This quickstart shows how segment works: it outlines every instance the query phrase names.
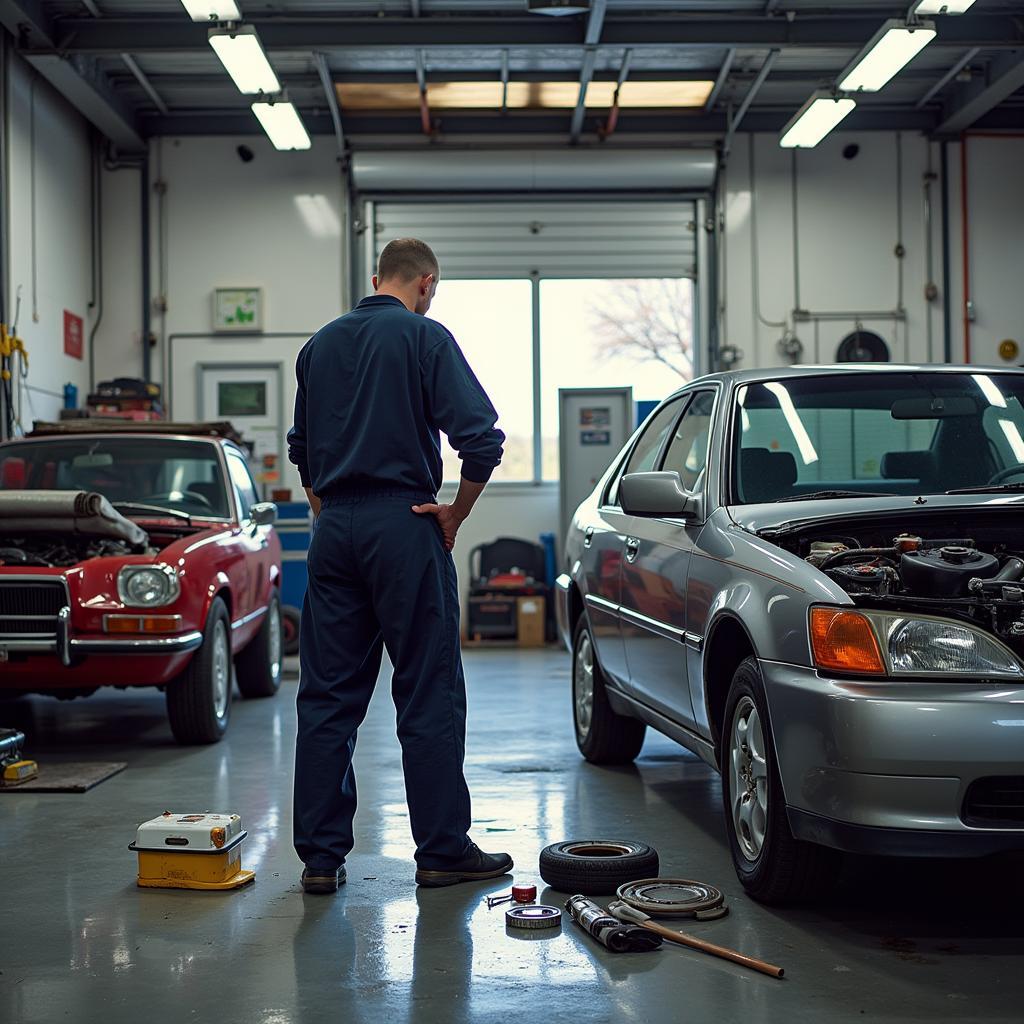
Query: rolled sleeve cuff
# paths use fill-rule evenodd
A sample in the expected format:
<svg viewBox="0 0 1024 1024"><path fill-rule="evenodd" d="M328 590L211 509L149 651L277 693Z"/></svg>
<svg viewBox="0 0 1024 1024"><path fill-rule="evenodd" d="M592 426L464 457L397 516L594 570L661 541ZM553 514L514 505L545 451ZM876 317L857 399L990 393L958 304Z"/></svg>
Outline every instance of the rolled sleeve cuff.
<svg viewBox="0 0 1024 1024"><path fill-rule="evenodd" d="M311 488L312 486L311 476L308 467L302 464L297 464L297 468L302 486L305 488Z"/></svg>
<svg viewBox="0 0 1024 1024"><path fill-rule="evenodd" d="M470 482L477 483L487 483L496 467L488 463L466 459L462 463L461 475Z"/></svg>

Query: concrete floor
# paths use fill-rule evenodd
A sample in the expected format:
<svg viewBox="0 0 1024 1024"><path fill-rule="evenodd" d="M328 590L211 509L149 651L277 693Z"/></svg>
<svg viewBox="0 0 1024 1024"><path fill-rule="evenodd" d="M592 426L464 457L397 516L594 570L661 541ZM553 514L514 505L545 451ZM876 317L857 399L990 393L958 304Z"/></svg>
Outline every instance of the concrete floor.
<svg viewBox="0 0 1024 1024"><path fill-rule="evenodd" d="M515 1019L656 1022L1014 1021L1024 1018L1024 885L1021 865L855 862L829 898L810 910L770 910L743 897L724 845L718 777L671 742L651 734L635 769L595 769L579 759L572 740L567 656L558 651L467 651L471 704L467 772L474 799L475 837L485 849L508 849L517 861L516 879L537 881L537 854L551 840L598 835L645 839L659 848L664 873L700 878L724 888L732 908L725 920L689 926L702 936L782 964L788 976L780 982L678 947L633 956L609 954L567 921L559 932L530 940L506 935L501 908L489 912L482 897L508 888L508 880L436 890L416 890L393 716L385 685L380 688L360 737L357 764L362 804L347 886L333 899L301 894L289 827L295 677L275 701L235 702L229 736L214 748L178 748L171 739L159 694L112 692L69 704L37 697L0 707L0 719L26 728L38 760L127 760L129 769L85 795L0 795L0 1020L7 1024L217 1021L274 1024L293 1022L503 1022ZM250 833L242 863L257 870L256 885L232 894L137 890L129 844L136 824L167 809L238 811Z"/></svg>

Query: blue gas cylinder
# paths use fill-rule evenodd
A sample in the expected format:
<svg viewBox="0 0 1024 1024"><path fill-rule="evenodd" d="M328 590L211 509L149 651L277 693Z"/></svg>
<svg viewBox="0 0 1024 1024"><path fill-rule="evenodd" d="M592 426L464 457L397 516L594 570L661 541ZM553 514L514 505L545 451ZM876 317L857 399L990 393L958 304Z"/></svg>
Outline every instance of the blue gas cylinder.
<svg viewBox="0 0 1024 1024"><path fill-rule="evenodd" d="M76 385L69 382L64 385L63 392L63 396L64 408L71 410L77 409L78 405L78 389Z"/></svg>

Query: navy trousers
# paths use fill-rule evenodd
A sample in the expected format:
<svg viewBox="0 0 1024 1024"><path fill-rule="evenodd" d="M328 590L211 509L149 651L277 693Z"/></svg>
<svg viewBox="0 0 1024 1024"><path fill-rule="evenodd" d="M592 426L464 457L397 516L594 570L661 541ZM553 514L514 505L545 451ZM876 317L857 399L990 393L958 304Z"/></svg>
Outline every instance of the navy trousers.
<svg viewBox="0 0 1024 1024"><path fill-rule="evenodd" d="M365 717L386 648L394 668L392 688L417 865L425 870L443 870L466 856L471 815L469 794L463 773L466 713L465 684L459 649L459 609L455 567L434 516L412 513L411 505L434 500L428 493L368 490L324 501L308 550L309 577L300 630L301 675L297 700L298 725L293 813L294 845L300 859L312 869L332 871L342 864L353 845L353 819L357 802L352 760L358 728Z"/></svg>

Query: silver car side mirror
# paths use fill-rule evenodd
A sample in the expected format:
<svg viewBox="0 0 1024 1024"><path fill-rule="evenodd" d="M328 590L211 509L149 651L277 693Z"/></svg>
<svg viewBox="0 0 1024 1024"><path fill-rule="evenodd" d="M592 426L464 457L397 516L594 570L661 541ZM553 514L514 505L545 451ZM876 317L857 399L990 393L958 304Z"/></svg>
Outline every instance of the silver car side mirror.
<svg viewBox="0 0 1024 1024"><path fill-rule="evenodd" d="M259 502L251 505L249 516L253 524L257 526L272 526L276 521L278 512L277 505L272 502Z"/></svg>
<svg viewBox="0 0 1024 1024"><path fill-rule="evenodd" d="M691 516L698 512L699 499L685 492L678 472L636 472L625 475L620 482L619 495L623 511L630 515L642 517L662 517L679 518Z"/></svg>

